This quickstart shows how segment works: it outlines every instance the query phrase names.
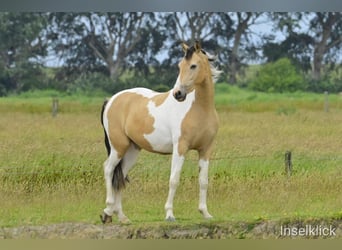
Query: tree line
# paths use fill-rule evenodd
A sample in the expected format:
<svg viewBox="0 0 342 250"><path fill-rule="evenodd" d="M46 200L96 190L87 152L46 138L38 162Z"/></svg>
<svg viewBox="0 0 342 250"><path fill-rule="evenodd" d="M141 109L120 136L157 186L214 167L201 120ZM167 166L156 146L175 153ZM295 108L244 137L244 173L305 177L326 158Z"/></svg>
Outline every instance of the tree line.
<svg viewBox="0 0 342 250"><path fill-rule="evenodd" d="M225 73L220 81L264 91L294 91L299 90L320 91L324 90L335 91L342 91L341 63L342 59L342 14L338 12L305 12L287 13L267 12L191 13L187 12L165 13L103 13L97 12L75 13L27 13L1 12L0 17L0 96L36 89L55 89L61 91L94 91L115 92L121 89L136 86L147 86L156 89L163 90L173 85L177 74L177 64L182 54L179 45L181 41L191 43L196 40L200 40L203 47L218 55L219 66ZM252 63L261 65L255 76L256 81L243 77ZM272 74L277 76L284 74L284 78L290 75L292 80L284 84L276 82L272 86Z"/></svg>

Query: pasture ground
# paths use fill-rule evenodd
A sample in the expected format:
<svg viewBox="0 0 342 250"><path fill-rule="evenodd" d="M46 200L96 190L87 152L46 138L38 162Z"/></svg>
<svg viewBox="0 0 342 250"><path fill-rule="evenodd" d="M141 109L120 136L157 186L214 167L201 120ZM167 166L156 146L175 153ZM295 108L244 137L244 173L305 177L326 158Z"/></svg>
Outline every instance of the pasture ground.
<svg viewBox="0 0 342 250"><path fill-rule="evenodd" d="M134 222L128 226L119 226L114 219L114 225L104 227L100 224L99 215L104 207L105 189L103 181L102 164L106 156L99 116L103 98L69 97L60 97L60 113L54 118L50 115L51 97L16 97L0 99L0 195L1 199L0 214L0 236L16 238L16 232L35 232L39 229L52 232L60 232L59 225L68 227L67 231L77 232L80 224L108 236L111 229L136 237L143 235L153 238L148 232L180 231L175 237L200 237L224 235L228 238L278 238L280 225L303 225L310 223L336 226L341 239L342 201L342 125L342 96L330 95L329 112L323 112L324 96L304 93L268 95L219 86L216 100L221 123L209 172L208 209L215 216L211 222L205 222L197 211L198 195L198 178L197 156L193 151L188 154L183 170L174 205L177 222L171 224L164 221L164 205L167 194L170 163L170 157L142 152L135 167L130 173L130 183L124 192L123 199L124 212ZM284 152L291 149L293 157L293 174L288 178L284 173ZM23 233L28 236L45 238L37 233ZM256 233L261 228L270 233Z"/></svg>

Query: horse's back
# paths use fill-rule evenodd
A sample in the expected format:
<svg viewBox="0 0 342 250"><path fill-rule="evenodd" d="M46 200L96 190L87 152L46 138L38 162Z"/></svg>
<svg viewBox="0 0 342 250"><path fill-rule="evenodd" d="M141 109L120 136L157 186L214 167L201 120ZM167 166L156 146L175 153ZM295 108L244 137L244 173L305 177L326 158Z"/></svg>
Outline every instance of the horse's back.
<svg viewBox="0 0 342 250"><path fill-rule="evenodd" d="M149 104L151 101L157 106L165 100L169 94L168 92L162 93L157 92L144 88L135 88L120 92L114 95L109 101L106 108L104 121L107 119L108 135L116 135L110 137L113 146L115 145L119 133L121 139L124 135L129 140L134 142L136 145L149 151L155 151L150 142L146 139L145 135L150 134L155 130L154 125L155 120L151 115L149 111Z"/></svg>
<svg viewBox="0 0 342 250"><path fill-rule="evenodd" d="M144 114L143 109L147 107L148 101L153 97L164 94L164 93L155 92L149 89L143 88L131 88L133 89L128 89L117 93L110 98L106 107L105 115L109 118L113 118L115 116L120 116L127 117L128 115L133 113Z"/></svg>

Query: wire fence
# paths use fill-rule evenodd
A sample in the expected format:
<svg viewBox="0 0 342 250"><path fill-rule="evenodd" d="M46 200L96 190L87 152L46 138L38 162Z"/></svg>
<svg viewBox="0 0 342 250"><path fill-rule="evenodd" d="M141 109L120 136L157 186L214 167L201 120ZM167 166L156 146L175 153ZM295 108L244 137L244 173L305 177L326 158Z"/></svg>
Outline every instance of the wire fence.
<svg viewBox="0 0 342 250"><path fill-rule="evenodd" d="M266 162L279 166L285 166L285 171L290 175L293 169L293 165L299 164L302 162L329 163L333 162L339 164L337 163L341 163L341 172L342 170L342 156L311 156L297 155L293 156L292 152L287 151L283 154L271 155L262 154L254 155L237 155L215 156L210 159L211 165L220 164L217 162L224 161L233 161L244 160L248 159L250 163L252 161L257 159ZM54 168L55 167L35 166L28 167L26 166L0 166L0 176L17 175L35 175L44 174L69 175L93 173L98 173L102 174L103 170L101 162L98 166L66 166ZM153 159L149 160L144 159L144 163L137 161L139 162L135 164L144 165L165 165L165 162L171 163L171 159L170 159L157 161ZM197 160L189 158L187 161L197 165Z"/></svg>

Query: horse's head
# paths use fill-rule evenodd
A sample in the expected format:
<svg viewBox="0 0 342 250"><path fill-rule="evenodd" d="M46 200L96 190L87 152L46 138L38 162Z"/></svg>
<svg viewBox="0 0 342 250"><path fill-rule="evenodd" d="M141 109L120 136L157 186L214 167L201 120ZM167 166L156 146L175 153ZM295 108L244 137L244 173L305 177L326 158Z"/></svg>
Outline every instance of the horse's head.
<svg viewBox="0 0 342 250"><path fill-rule="evenodd" d="M176 100L181 102L186 99L186 95L194 90L196 86L206 83L206 80L210 79L212 83L212 73L210 61L214 60L213 56L210 55L202 49L200 44L197 40L194 45L190 47L184 43L182 43L182 47L185 54L183 58L178 65L179 69L179 74L175 85L173 91L173 95ZM217 71L218 75L221 72Z"/></svg>

